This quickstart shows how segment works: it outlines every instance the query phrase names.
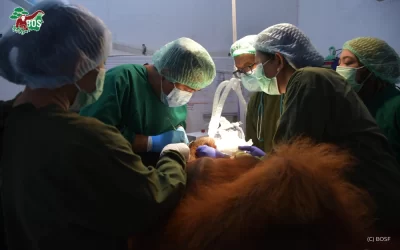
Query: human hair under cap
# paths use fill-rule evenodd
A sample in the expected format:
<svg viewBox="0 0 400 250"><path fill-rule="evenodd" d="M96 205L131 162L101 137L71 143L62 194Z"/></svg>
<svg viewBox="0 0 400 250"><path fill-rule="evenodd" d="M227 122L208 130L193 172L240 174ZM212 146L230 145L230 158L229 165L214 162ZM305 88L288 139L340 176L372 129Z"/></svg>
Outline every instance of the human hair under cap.
<svg viewBox="0 0 400 250"><path fill-rule="evenodd" d="M254 47L254 44L257 37L257 35L248 35L238 40L234 43L232 45L230 49L231 56L233 57L233 58L243 54L255 54L256 51Z"/></svg>
<svg viewBox="0 0 400 250"><path fill-rule="evenodd" d="M90 71L94 69L104 62L110 53L112 37L110 32L101 20L83 8L59 1L45 1L37 4L30 9L28 13L32 13L38 10L44 11L43 23L39 31L32 31L23 35L15 33L10 29L0 41L0 75L9 81L18 84L25 85L33 89L38 88L45 88L52 89L60 87L66 84L72 84L79 80Z"/></svg>
<svg viewBox="0 0 400 250"><path fill-rule="evenodd" d="M211 57L205 48L191 39L183 37L173 41L165 45L156 52L153 56L153 63L158 72L168 80L173 83L179 83L194 89L201 89L206 87L212 83L216 75L216 67Z"/></svg>
<svg viewBox="0 0 400 250"><path fill-rule="evenodd" d="M342 48L348 50L353 53L364 66L378 78L392 84L396 83L400 81L400 60L399 56L393 48L384 41L380 39L372 37L359 37L346 42Z"/></svg>
<svg viewBox="0 0 400 250"><path fill-rule="evenodd" d="M270 54L281 53L290 65L296 69L307 67L318 67L324 65L324 57L319 53L310 40L300 29L293 25L288 23L282 23L271 26L258 34L255 44L255 50Z"/></svg>

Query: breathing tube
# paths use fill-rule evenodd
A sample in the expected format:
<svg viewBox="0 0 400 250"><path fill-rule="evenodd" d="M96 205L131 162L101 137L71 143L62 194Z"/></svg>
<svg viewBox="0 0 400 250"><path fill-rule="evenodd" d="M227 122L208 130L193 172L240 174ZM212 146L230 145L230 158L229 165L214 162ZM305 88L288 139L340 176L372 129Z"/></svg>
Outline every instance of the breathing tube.
<svg viewBox="0 0 400 250"><path fill-rule="evenodd" d="M211 118L208 129L208 135L213 138L214 138L217 132L220 122L223 107L226 100L231 89L233 89L237 94L239 99L240 107L240 111L246 112L247 105L242 93L240 84L241 84L240 79L232 78L229 80L221 82L217 88L214 96L212 112ZM222 90L224 92L221 94Z"/></svg>
<svg viewBox="0 0 400 250"><path fill-rule="evenodd" d="M239 83L234 85L233 89L236 93L238 97L238 105L239 115L238 117L239 121L242 121L242 124L241 124L244 131L246 128L246 121L245 123L247 112L247 103L243 95L242 89L242 85L240 80L239 79Z"/></svg>

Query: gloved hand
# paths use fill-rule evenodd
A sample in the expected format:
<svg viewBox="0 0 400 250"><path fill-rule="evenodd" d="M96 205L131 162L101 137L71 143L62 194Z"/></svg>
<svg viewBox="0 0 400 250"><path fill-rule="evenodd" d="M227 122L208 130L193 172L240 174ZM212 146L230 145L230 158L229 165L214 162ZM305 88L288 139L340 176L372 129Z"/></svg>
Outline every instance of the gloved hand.
<svg viewBox="0 0 400 250"><path fill-rule="evenodd" d="M203 157L220 158L225 158L229 157L229 156L219 151L214 148L210 147L206 145L201 145L203 146L199 146L196 150L196 156L199 157Z"/></svg>
<svg viewBox="0 0 400 250"><path fill-rule="evenodd" d="M188 144L188 139L185 132L183 128L182 129L178 128L177 130L173 130L154 136L150 136L148 139L148 148L150 152L161 152L164 147L169 144L176 143L184 143Z"/></svg>
<svg viewBox="0 0 400 250"><path fill-rule="evenodd" d="M185 142L188 146L189 142L188 137L187 137L185 129L181 126L180 126L175 130L184 132L184 144Z"/></svg>
<svg viewBox="0 0 400 250"><path fill-rule="evenodd" d="M163 156L165 151L169 150L173 150L179 152L184 158L186 162L189 161L190 154L190 150L188 146L184 143L175 143L173 144L169 144L162 149L160 156L161 157Z"/></svg>
<svg viewBox="0 0 400 250"><path fill-rule="evenodd" d="M239 146L238 149L244 151L248 151L252 156L257 157L262 157L266 155L266 153L262 150L254 146Z"/></svg>

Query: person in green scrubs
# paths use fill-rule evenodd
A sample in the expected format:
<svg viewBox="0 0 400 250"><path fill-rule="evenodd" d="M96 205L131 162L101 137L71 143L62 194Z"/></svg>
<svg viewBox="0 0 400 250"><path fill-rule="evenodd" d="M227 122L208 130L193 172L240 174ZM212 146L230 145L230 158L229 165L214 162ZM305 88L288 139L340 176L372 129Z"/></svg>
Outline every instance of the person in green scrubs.
<svg viewBox="0 0 400 250"><path fill-rule="evenodd" d="M11 82L27 86L14 102L5 122L1 166L1 214L4 218L8 249L45 250L95 249L100 250L127 249L128 238L137 233L149 230L174 209L184 193L186 182L185 168L190 149L184 143L167 145L162 151L157 165L146 167L132 150L131 143L126 140L115 127L107 125L93 118L83 117L68 110L73 102L82 107L97 98L104 82L104 62L108 56L112 41L111 34L102 21L81 7L56 1L45 1L37 4L28 12L45 11L46 25L42 25L40 32L32 32L22 35L13 32L12 27L0 41L0 76Z"/></svg>
<svg viewBox="0 0 400 250"><path fill-rule="evenodd" d="M323 58L317 51L307 36L295 26L290 24L277 24L266 29L259 34L255 42L257 66L254 75L259 80L261 88L268 94L284 94L283 111L274 139L274 143L289 142L299 136L309 137L318 143L332 143L352 153L356 159L354 167L347 174L352 183L368 191L374 199L377 206L376 216L378 229L385 230L400 230L400 168L387 140L364 104L345 79L333 70L309 66L318 66L323 64Z"/></svg>
<svg viewBox="0 0 400 250"><path fill-rule="evenodd" d="M237 41L231 46L230 53L234 60L237 69L234 73L235 76L241 79L243 86L249 91L253 93L248 103L246 119L246 130L245 132L246 140L252 140L253 145L261 149L265 152L271 151L273 138L277 127L277 123L280 115L279 111L280 105L280 96L267 94L262 91L257 81L251 76L256 66L255 59L255 51L254 44L256 35L248 35Z"/></svg>
<svg viewBox="0 0 400 250"><path fill-rule="evenodd" d="M367 107L370 112L375 119L378 125L388 139L399 163L400 163L400 91L396 84L400 82L400 60L399 56L394 49L381 39L370 37L359 37L346 42L344 45L340 58L340 66L335 70L348 81Z"/></svg>
<svg viewBox="0 0 400 250"><path fill-rule="evenodd" d="M84 116L94 117L105 123L116 127L132 145L134 152L139 154L145 164L153 165L157 160L159 153L166 144L181 142L189 143L184 130L186 126L187 104L193 93L210 85L216 76L215 64L206 49L196 42L188 38L180 38L165 45L153 55L153 65L126 64L111 69L107 72L103 92L98 101L82 109L79 113Z"/></svg>

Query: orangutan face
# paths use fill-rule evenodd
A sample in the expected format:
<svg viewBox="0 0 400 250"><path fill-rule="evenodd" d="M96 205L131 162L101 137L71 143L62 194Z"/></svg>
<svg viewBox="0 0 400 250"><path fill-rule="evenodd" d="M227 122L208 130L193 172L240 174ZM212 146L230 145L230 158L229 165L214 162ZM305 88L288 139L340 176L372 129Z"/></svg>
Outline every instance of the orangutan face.
<svg viewBox="0 0 400 250"><path fill-rule="evenodd" d="M199 138L189 144L190 152L190 158L189 162L198 159L198 158L196 155L196 151L199 146L206 145L210 147L216 148L215 140L213 138L209 137L202 137L200 138Z"/></svg>

